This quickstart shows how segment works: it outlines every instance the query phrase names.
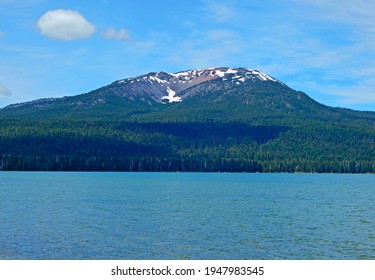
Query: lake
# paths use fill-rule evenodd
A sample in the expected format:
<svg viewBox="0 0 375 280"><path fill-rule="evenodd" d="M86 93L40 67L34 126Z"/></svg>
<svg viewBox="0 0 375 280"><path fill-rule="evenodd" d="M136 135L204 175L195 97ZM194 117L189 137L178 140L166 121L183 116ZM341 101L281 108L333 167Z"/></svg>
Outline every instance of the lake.
<svg viewBox="0 0 375 280"><path fill-rule="evenodd" d="M234 174L212 173L92 173L0 172L0 259L79 259L130 259L134 260L153 259L310 259L375 259L375 175L301 174Z"/></svg>

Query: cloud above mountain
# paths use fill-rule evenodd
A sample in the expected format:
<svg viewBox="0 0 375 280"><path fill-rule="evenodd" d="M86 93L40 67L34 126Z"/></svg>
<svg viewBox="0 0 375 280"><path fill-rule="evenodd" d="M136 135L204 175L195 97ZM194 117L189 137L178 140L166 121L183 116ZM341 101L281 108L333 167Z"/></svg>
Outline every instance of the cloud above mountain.
<svg viewBox="0 0 375 280"><path fill-rule="evenodd" d="M58 40L69 41L77 40L81 39L85 39L91 36L97 28L79 13L76 11L70 10L58 9L56 10L51 10L42 15L37 22L37 26L41 34L50 38Z"/></svg>
<svg viewBox="0 0 375 280"><path fill-rule="evenodd" d="M130 38L130 34L128 30L124 28L121 28L117 30L113 28L110 28L101 34L103 38L110 40L116 40L120 41L129 40Z"/></svg>
<svg viewBox="0 0 375 280"><path fill-rule="evenodd" d="M0 85L0 96L8 96L12 94L10 90L4 86Z"/></svg>

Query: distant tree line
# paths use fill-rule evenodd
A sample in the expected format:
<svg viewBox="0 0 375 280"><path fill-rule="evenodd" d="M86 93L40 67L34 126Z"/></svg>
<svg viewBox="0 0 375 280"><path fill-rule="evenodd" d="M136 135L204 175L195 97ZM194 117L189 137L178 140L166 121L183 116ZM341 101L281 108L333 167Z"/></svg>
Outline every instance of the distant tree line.
<svg viewBox="0 0 375 280"><path fill-rule="evenodd" d="M284 121L270 119L260 124L253 124L241 122L150 122L102 121L77 121L66 119L49 121L7 120L0 120L0 170L39 171L125 171L202 172L302 172L335 173L375 173L375 132L367 127L350 124L336 124L320 122L303 121L293 124Z"/></svg>

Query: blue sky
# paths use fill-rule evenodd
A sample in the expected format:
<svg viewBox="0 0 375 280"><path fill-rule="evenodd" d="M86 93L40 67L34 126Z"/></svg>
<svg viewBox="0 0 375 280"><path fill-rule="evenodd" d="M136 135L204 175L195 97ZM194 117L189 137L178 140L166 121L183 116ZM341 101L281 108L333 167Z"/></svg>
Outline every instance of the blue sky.
<svg viewBox="0 0 375 280"><path fill-rule="evenodd" d="M303 91L319 102L332 106L375 111L375 1L366 0L232 0L192 0L188 1L170 0L126 0L120 1L104 0L88 1L0 0L0 107L14 103L49 97L59 97L84 93L123 78L132 77L154 71L178 72L184 70L217 66L244 67L260 70L282 81L295 89Z"/></svg>

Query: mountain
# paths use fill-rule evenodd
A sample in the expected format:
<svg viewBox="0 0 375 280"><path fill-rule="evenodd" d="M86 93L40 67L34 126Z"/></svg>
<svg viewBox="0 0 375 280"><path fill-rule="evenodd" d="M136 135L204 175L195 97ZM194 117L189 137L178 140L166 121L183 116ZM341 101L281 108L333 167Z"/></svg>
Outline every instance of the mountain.
<svg viewBox="0 0 375 280"><path fill-rule="evenodd" d="M317 102L304 93L292 89L282 82L259 71L245 68L216 67L172 73L154 72L133 78L122 79L111 84L84 94L69 97L44 99L11 105L0 109L0 169L5 170L148 171L198 171L251 172L352 172L360 173L375 172L375 112L362 112L326 106Z"/></svg>
<svg viewBox="0 0 375 280"><path fill-rule="evenodd" d="M276 109L280 112L284 111L288 113L305 109L309 106L315 109L320 108L318 104L302 93L293 91L280 81L258 71L242 68L235 69L231 68L206 68L208 69L193 70L176 73L154 72L142 76L120 80L104 87L82 95L70 97L41 99L29 102L11 105L2 110L2 114L29 114L35 115L47 114L49 118L72 113L82 115L100 116L98 109L103 113L131 116L153 111L163 111L163 119L167 115L174 113L178 115L180 111L185 109L192 110L198 115L201 107L205 113L208 109L215 109L220 110L221 106L226 108L221 112L228 115L239 106L243 106L253 111L261 106L262 111L266 110L272 112ZM187 115L192 115L190 111Z"/></svg>
<svg viewBox="0 0 375 280"><path fill-rule="evenodd" d="M89 94L93 99L91 104L85 104L91 106L100 103L104 103L107 95L113 95L120 96L126 99L133 101L137 100L152 105L152 102L161 103L167 103L180 102L184 99L189 97L189 94L186 94L186 90L197 85L203 84L218 79L223 82L228 87L232 87L236 85L242 84L250 80L253 82L258 80L263 81L270 81L279 82L274 79L258 71L242 68L235 69L231 68L208 68L206 69L193 70L175 73L159 72L154 72L141 76L120 80ZM16 108L26 106L32 106L37 107L46 106L57 101L61 101L63 99L42 99L36 101L10 105L5 109ZM83 105L82 103L78 104L74 105Z"/></svg>

